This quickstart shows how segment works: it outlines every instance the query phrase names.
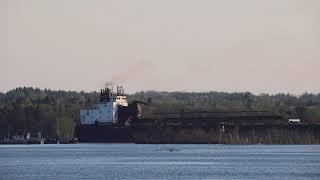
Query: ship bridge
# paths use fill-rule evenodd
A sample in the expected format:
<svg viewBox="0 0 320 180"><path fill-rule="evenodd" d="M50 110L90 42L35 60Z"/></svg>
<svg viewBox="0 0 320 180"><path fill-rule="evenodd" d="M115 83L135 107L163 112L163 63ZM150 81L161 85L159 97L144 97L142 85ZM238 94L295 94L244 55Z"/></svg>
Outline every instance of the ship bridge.
<svg viewBox="0 0 320 180"><path fill-rule="evenodd" d="M84 125L97 124L113 124L118 122L118 115L119 107L122 106L128 106L128 103L127 98L124 94L124 92L122 86L117 86L117 92L115 93L114 94L110 88L101 89L100 98L99 102L92 109L80 110L80 123Z"/></svg>

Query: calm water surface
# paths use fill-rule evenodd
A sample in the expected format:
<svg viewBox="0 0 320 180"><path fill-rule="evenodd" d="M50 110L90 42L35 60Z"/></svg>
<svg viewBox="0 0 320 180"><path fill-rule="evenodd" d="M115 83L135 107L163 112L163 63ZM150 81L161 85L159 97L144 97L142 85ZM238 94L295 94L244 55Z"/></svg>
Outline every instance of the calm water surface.
<svg viewBox="0 0 320 180"><path fill-rule="evenodd" d="M2 179L320 179L320 145L251 145L247 146L241 145L147 145L125 144L75 144L63 145L59 144L57 145L0 145L0 174Z"/></svg>

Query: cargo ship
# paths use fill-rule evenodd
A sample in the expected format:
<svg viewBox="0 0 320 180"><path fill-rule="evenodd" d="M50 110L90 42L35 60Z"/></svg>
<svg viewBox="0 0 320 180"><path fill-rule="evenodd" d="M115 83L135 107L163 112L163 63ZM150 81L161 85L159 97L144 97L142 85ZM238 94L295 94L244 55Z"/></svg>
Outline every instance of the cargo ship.
<svg viewBox="0 0 320 180"><path fill-rule="evenodd" d="M116 92L113 92L111 88L106 88L101 90L99 102L92 109L80 110L80 122L76 127L75 135L80 142L104 142L121 143L125 142L140 143L196 143L229 144L320 144L320 125L300 123L300 120L291 121L271 112L263 111L220 112L210 112L206 111L200 112L183 112L185 111L171 113L165 112L156 112L147 117L142 116L143 111L142 107L147 108L152 104L146 102L136 101L128 102L122 86L117 86Z"/></svg>

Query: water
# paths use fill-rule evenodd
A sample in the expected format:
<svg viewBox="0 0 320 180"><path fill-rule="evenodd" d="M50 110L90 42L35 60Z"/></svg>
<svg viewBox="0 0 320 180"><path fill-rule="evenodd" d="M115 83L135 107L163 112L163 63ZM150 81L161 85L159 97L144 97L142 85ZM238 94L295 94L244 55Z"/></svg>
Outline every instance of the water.
<svg viewBox="0 0 320 180"><path fill-rule="evenodd" d="M60 144L56 145L0 145L0 174L3 179L320 179L320 145L205 145L147 145L125 144L71 144L65 145Z"/></svg>

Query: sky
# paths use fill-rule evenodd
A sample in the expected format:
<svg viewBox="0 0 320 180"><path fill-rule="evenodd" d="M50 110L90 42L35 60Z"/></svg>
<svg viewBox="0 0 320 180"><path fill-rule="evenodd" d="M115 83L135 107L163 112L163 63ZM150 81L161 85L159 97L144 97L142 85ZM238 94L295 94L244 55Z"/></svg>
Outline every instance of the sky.
<svg viewBox="0 0 320 180"><path fill-rule="evenodd" d="M164 0L157 1L149 0L89 0L0 0L0 91L5 92L11 89L21 86L68 90L98 91L107 84L111 83L124 85L126 92L132 93L143 90L174 91L217 91L236 92L249 91L255 93L285 93L300 94L305 92L320 93L320 0L269 0L265 1L249 0Z"/></svg>

